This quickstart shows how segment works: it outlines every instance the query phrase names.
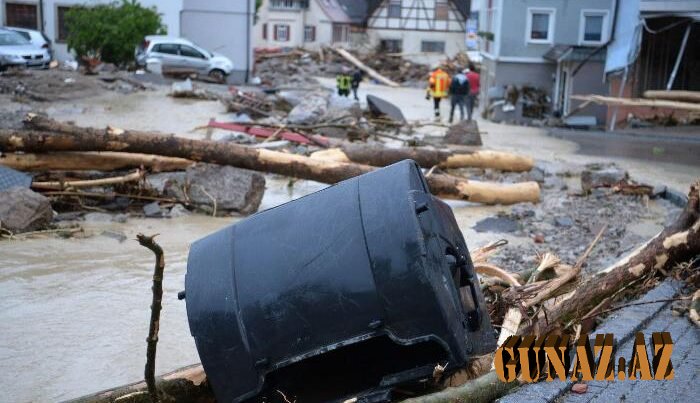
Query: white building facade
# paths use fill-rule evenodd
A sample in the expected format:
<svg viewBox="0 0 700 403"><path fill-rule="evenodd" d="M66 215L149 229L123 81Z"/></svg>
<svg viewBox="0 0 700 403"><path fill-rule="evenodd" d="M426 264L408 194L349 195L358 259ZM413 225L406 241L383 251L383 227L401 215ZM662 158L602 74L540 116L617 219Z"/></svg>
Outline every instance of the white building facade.
<svg viewBox="0 0 700 403"><path fill-rule="evenodd" d="M252 50L253 20L255 12L255 0L138 0L142 6L155 8L167 30L168 35L178 37L182 36L195 42L206 49L225 55L233 61L235 67L232 77L233 81L238 82L247 80L253 64ZM0 25L5 26L12 26L33 29L43 32L52 43L56 60L73 60L73 56L67 48L66 41L67 29L64 19L65 12L77 5L93 5L110 3L114 0L0 0Z"/></svg>

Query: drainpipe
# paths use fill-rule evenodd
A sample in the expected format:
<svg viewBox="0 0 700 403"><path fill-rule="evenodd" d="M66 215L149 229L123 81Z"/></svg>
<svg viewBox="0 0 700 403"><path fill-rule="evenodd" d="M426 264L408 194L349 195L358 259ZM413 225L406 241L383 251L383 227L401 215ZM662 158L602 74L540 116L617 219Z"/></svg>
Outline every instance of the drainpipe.
<svg viewBox="0 0 700 403"><path fill-rule="evenodd" d="M41 33L45 35L45 31L44 12L44 1L40 0L39 3L40 24L40 26L39 26Z"/></svg>
<svg viewBox="0 0 700 403"><path fill-rule="evenodd" d="M246 0L246 42L247 46L246 53L246 62L245 79L246 84L249 82L250 68L250 56L252 49L251 50L252 45L250 36L251 28L252 20L251 22L252 16L250 10L250 5L253 0Z"/></svg>

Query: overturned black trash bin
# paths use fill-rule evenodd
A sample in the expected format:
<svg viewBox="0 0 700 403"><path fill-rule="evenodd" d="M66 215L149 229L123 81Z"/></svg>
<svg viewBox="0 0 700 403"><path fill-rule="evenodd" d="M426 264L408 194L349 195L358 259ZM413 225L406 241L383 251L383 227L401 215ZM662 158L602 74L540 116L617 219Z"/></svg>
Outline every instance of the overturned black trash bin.
<svg viewBox="0 0 700 403"><path fill-rule="evenodd" d="M388 390L394 385L430 377L436 364L449 363L448 369L457 369L473 356L491 352L495 347L493 331L466 245L449 206L431 195L417 163L407 160L343 182L307 196L257 214L195 242L189 254L186 278L186 304L190 328L205 371L219 402L241 401L258 395L275 382L273 388L305 394L306 400L323 401L367 391ZM309 386L311 379L323 379L320 386ZM329 392L335 379L338 389Z"/></svg>

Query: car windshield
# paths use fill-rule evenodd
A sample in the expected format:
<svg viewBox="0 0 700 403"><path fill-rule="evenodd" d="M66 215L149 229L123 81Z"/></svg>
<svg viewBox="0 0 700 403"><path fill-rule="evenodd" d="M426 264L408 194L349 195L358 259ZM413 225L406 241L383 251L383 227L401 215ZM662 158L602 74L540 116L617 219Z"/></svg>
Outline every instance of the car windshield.
<svg viewBox="0 0 700 403"><path fill-rule="evenodd" d="M14 32L0 32L0 46L4 46L23 45L29 44L29 41L22 36Z"/></svg>

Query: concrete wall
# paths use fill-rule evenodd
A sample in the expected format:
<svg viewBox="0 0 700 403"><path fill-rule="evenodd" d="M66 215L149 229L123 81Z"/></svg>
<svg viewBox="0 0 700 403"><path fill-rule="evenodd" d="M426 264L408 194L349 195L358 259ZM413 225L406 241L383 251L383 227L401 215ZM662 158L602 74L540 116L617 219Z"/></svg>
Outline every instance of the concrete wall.
<svg viewBox="0 0 700 403"><path fill-rule="evenodd" d="M609 35L612 24L612 10L615 0L502 0L503 6L499 11L501 15L501 31L496 33L496 41L500 41L500 52L495 56L509 57L541 58L553 44L559 44L576 45L580 44L580 31L583 23L582 10L607 10L608 14L603 43ZM527 40L530 34L527 30L528 8L554 9L553 39L552 43L532 43Z"/></svg>
<svg viewBox="0 0 700 403"><path fill-rule="evenodd" d="M227 56L234 64L234 70L229 78L229 82L236 83L246 82L253 65L252 40L253 32L252 28L255 9L255 0L230 1L226 0L184 0L182 10L180 14L180 24L181 36L193 41L208 50Z"/></svg>
<svg viewBox="0 0 700 403"><path fill-rule="evenodd" d="M573 78L571 82L571 95L585 95L592 94L607 95L608 88L606 83L603 81L604 73L604 62L587 62L577 73ZM607 114L607 107L603 105L589 105L577 115L590 115L595 116L599 124L605 123ZM569 111L574 109L584 101L570 100ZM571 62L572 71L580 62Z"/></svg>
<svg viewBox="0 0 700 403"><path fill-rule="evenodd" d="M44 21L44 32L51 41L55 52L55 57L60 61L74 59L73 55L69 52L65 43L56 41L58 29L57 25L57 6L69 6L73 5L110 3L113 0L44 0L44 11L43 16L38 17ZM180 36L180 18L179 14L182 7L183 0L139 0L142 5L148 7L155 7L157 11L161 14L162 22L166 27L169 34L176 36ZM38 0L0 0L0 24L5 25L6 21L5 14L5 3L19 3L36 5L38 10L40 9ZM40 22L37 27L41 27Z"/></svg>

